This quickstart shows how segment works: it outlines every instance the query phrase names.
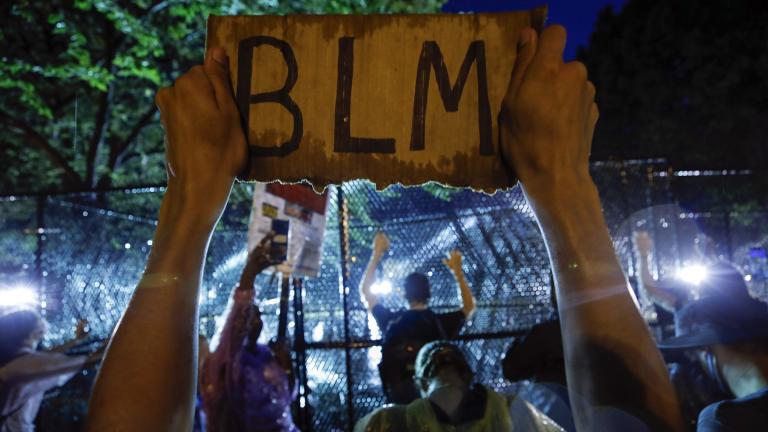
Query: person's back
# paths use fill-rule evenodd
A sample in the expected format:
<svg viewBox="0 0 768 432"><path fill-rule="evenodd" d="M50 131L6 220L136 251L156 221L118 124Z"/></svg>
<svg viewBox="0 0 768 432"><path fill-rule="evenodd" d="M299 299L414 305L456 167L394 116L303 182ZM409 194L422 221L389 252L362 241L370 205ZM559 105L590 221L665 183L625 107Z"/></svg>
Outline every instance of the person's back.
<svg viewBox="0 0 768 432"><path fill-rule="evenodd" d="M293 397L289 376L283 368L277 361L272 351L267 345L257 343L240 351L234 367L237 372L231 387L238 390L228 392L228 402L232 411L237 412L241 423L236 430L247 431L296 431L291 417L290 408Z"/></svg>
<svg viewBox="0 0 768 432"><path fill-rule="evenodd" d="M389 401L393 403L407 403L418 398L418 391L413 381L414 367L417 354L426 343L440 339L445 339L447 336L440 317L429 309L422 310L408 310L395 313L393 318L389 321L383 336L382 355L382 360L379 366L379 370L382 383Z"/></svg>

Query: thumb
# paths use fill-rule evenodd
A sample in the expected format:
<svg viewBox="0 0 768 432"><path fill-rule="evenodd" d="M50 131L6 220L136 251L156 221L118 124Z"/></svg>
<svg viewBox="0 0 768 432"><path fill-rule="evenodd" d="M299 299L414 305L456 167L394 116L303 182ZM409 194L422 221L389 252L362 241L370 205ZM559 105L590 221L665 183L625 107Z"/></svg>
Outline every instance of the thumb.
<svg viewBox="0 0 768 432"><path fill-rule="evenodd" d="M526 72L536 52L537 46L537 34L532 28L528 27L523 29L520 33L518 41L517 57L511 75L509 84L505 98L511 101L515 96L521 85Z"/></svg>
<svg viewBox="0 0 768 432"><path fill-rule="evenodd" d="M208 50L203 67L213 88L219 109L234 108L233 92L229 74L229 59L225 51L221 48L212 48Z"/></svg>

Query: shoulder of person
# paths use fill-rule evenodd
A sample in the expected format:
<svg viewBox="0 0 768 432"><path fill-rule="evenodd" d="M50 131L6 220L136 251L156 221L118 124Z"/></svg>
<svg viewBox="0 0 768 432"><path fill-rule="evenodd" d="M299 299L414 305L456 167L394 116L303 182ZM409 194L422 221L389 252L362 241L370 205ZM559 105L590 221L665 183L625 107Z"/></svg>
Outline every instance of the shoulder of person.
<svg viewBox="0 0 768 432"><path fill-rule="evenodd" d="M359 420L355 426L354 432L393 432L406 430L406 425L405 421L406 413L406 406L402 405L392 405L377 409Z"/></svg>
<svg viewBox="0 0 768 432"><path fill-rule="evenodd" d="M726 400L711 404L704 408L699 415L697 426L698 432L709 432L739 430L768 430L768 388L762 390L742 398Z"/></svg>

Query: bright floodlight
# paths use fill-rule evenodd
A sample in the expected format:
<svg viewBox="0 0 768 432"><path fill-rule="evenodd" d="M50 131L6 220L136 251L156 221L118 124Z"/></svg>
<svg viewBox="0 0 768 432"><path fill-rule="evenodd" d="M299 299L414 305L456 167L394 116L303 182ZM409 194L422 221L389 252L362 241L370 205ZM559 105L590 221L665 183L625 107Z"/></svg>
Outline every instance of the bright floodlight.
<svg viewBox="0 0 768 432"><path fill-rule="evenodd" d="M22 286L18 286L7 288L0 288L0 306L4 307L11 306L28 306L35 305L37 301L37 298L35 290L29 287L21 285Z"/></svg>
<svg viewBox="0 0 768 432"><path fill-rule="evenodd" d="M696 264L697 265L691 265L685 266L681 268L677 271L677 278L687 283L694 285L698 285L705 280L708 276L707 270L704 266Z"/></svg>
<svg viewBox="0 0 768 432"><path fill-rule="evenodd" d="M375 294L389 294L392 290L392 286L391 282L387 280L379 281L374 283L371 287L371 292Z"/></svg>

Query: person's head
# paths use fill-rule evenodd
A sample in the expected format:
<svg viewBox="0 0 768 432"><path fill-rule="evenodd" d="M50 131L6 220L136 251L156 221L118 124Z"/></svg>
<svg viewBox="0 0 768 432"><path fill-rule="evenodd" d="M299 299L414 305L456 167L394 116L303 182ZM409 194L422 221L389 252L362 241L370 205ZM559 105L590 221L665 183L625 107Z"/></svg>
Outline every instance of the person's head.
<svg viewBox="0 0 768 432"><path fill-rule="evenodd" d="M431 295L429 280L424 274L415 272L410 274L405 278L404 285L404 296L410 305L426 305Z"/></svg>
<svg viewBox="0 0 768 432"><path fill-rule="evenodd" d="M736 296L723 293L702 298L686 306L676 314L676 336L660 343L660 348L668 350L685 349L698 360L709 377L719 385L723 391L730 392L739 398L768 386L768 305L760 301L747 296Z"/></svg>
<svg viewBox="0 0 768 432"><path fill-rule="evenodd" d="M20 349L24 348L35 349L44 336L46 329L45 321L35 312L31 310L18 310L20 311L11 312L0 317L0 365L4 364L16 357Z"/></svg>
<svg viewBox="0 0 768 432"><path fill-rule="evenodd" d="M460 348L448 341L434 341L424 345L420 350L415 361L415 371L414 378L421 393L422 397L428 397L432 391L442 386L452 384L467 387L471 384L474 374Z"/></svg>
<svg viewBox="0 0 768 432"><path fill-rule="evenodd" d="M258 339L262 331L263 327L263 323L260 310L257 305L252 305L248 320L248 338L250 343L255 343Z"/></svg>

